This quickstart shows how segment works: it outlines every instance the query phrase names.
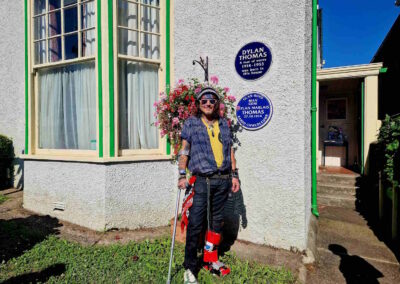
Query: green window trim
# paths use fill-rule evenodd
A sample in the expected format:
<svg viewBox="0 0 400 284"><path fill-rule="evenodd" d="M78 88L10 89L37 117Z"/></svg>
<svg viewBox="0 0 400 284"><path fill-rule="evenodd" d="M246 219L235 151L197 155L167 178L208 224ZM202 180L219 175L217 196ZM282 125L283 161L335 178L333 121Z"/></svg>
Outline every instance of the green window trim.
<svg viewBox="0 0 400 284"><path fill-rule="evenodd" d="M114 109L114 52L113 29L113 0L108 0L108 50L109 72L109 131L110 131L109 135L110 137L109 144L110 150L109 148L110 157L115 157L115 132Z"/></svg>
<svg viewBox="0 0 400 284"><path fill-rule="evenodd" d="M101 43L102 39L101 34L101 1L97 0L97 24L98 46L97 51L98 73L98 105L99 127L98 132L99 130L99 141L98 146L99 154L99 158L103 158L103 102L102 97L103 93L102 86L102 47Z"/></svg>
<svg viewBox="0 0 400 284"><path fill-rule="evenodd" d="M166 93L169 94L170 86L170 0L166 0ZM171 154L171 147L169 138L167 136L166 154L169 155Z"/></svg>
<svg viewBox="0 0 400 284"><path fill-rule="evenodd" d="M28 53L29 55L28 46L28 10L27 12L28 4L28 0L24 0L24 10L25 24L24 22L25 28L24 26L25 34L25 149L24 153L27 154L29 153L29 101L28 96L29 96L28 92L29 88L28 89L29 77L29 58Z"/></svg>

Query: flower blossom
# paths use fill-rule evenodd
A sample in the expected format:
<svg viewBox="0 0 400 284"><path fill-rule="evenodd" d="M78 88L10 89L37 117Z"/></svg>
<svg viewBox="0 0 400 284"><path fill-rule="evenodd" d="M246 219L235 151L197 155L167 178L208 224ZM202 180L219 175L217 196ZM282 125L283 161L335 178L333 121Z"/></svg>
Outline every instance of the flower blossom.
<svg viewBox="0 0 400 284"><path fill-rule="evenodd" d="M219 81L218 77L214 75L215 76L211 76L210 79L213 84L217 85Z"/></svg>
<svg viewBox="0 0 400 284"><path fill-rule="evenodd" d="M228 93L230 89L228 87L224 87L223 89L225 93Z"/></svg>
<svg viewBox="0 0 400 284"><path fill-rule="evenodd" d="M172 126L174 126L178 124L179 124L179 118L178 117L174 117L172 120Z"/></svg>
<svg viewBox="0 0 400 284"><path fill-rule="evenodd" d="M196 88L195 91L196 94L200 93L201 89L200 85L199 87Z"/></svg>
<svg viewBox="0 0 400 284"><path fill-rule="evenodd" d="M234 96L230 95L227 97L229 101L234 102L236 101L236 98Z"/></svg>

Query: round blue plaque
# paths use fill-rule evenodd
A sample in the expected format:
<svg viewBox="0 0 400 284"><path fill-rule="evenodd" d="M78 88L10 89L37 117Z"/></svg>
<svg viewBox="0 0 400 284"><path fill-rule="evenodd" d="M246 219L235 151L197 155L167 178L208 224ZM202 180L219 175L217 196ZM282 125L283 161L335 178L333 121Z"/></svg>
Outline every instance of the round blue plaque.
<svg viewBox="0 0 400 284"><path fill-rule="evenodd" d="M272 116L273 112L273 107L271 102L269 98L263 94L258 92L252 92L245 95L238 103L236 112L238 121L240 125L244 128L248 130L256 130L261 128L265 126L270 120Z"/></svg>
<svg viewBox="0 0 400 284"><path fill-rule="evenodd" d="M271 65L272 61L272 55L270 50L264 43L260 42L251 42L242 47L239 51L236 56L235 63L235 67L237 72L243 79L248 80L255 80L263 76L267 72Z"/></svg>

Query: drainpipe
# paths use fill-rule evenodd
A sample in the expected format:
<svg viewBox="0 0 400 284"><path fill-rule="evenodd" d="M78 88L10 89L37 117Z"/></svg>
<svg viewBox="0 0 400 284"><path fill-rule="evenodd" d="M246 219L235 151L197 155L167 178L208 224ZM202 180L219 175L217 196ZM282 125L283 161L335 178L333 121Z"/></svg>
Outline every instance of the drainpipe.
<svg viewBox="0 0 400 284"><path fill-rule="evenodd" d="M317 52L317 0L313 0L312 3L312 66L312 99L311 106L312 138L311 149L312 185L312 213L317 217L319 216L317 204L317 161L316 157L317 145L317 137L316 133L317 127L316 123L317 117L317 108L316 101L317 103L316 92L316 84Z"/></svg>

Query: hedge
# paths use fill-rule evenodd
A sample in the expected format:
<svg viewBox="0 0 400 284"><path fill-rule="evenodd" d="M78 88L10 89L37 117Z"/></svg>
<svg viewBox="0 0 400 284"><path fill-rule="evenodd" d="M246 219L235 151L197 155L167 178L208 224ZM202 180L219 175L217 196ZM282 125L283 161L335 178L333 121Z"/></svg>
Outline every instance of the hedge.
<svg viewBox="0 0 400 284"><path fill-rule="evenodd" d="M7 187L11 186L11 182L13 178L14 170L13 164L14 154L14 150L13 143L11 139L5 136L0 134L0 189L9 188Z"/></svg>
<svg viewBox="0 0 400 284"><path fill-rule="evenodd" d="M400 115L392 116L386 115L379 132L378 141L380 145L383 152L383 169L386 182L390 184L388 186L397 188L399 185L400 161Z"/></svg>

